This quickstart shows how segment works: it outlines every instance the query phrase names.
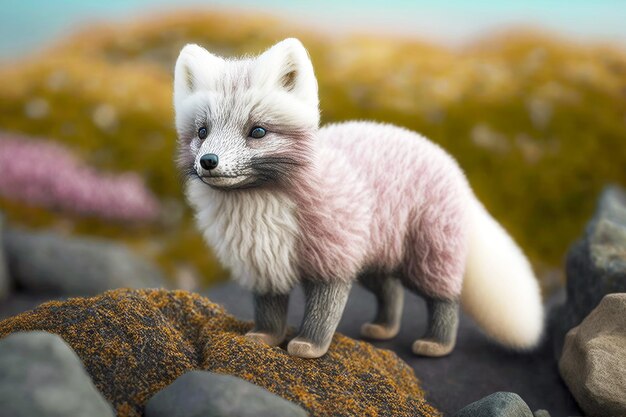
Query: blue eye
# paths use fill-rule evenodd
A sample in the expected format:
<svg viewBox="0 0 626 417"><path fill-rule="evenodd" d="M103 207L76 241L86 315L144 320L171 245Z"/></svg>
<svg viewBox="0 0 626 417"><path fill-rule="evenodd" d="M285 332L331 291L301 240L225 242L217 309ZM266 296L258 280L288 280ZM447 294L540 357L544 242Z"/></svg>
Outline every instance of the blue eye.
<svg viewBox="0 0 626 417"><path fill-rule="evenodd" d="M257 139L263 138L265 135L266 134L266 130L264 128L260 127L254 127L251 131L250 133L250 137Z"/></svg>
<svg viewBox="0 0 626 417"><path fill-rule="evenodd" d="M208 135L208 131L206 127L201 127L198 131L198 137L203 140L204 139L206 139Z"/></svg>

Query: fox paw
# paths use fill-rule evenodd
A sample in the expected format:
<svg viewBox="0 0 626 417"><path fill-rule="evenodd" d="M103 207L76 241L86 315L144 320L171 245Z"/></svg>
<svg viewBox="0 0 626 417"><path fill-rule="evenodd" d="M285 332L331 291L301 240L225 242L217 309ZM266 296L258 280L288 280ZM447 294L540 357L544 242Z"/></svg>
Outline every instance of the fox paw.
<svg viewBox="0 0 626 417"><path fill-rule="evenodd" d="M308 359L317 358L321 357L327 352L328 348L326 345L326 347L320 346L308 340L301 338L297 337L290 341L287 347L288 352L290 355Z"/></svg>
<svg viewBox="0 0 626 417"><path fill-rule="evenodd" d="M386 326L386 325L374 323L364 323L361 328L361 334L363 337L378 340L386 340L394 338L398 334L399 330L399 326L397 325Z"/></svg>
<svg viewBox="0 0 626 417"><path fill-rule="evenodd" d="M264 332L258 331L252 331L246 333L245 337L251 340L258 342L263 343L270 346L277 346L281 344L284 340L284 336L279 336Z"/></svg>
<svg viewBox="0 0 626 417"><path fill-rule="evenodd" d="M451 342L446 344L432 340L426 339L419 339L414 342L412 346L412 350L414 354L422 356L435 357L442 357L447 355L451 353L455 346L455 342Z"/></svg>

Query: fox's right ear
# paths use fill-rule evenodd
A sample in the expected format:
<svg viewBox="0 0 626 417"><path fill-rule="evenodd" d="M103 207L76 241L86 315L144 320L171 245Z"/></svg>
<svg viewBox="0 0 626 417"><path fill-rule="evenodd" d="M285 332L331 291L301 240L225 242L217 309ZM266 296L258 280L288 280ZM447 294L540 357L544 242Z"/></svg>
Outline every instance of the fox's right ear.
<svg viewBox="0 0 626 417"><path fill-rule="evenodd" d="M212 90L218 79L218 75L222 72L225 61L220 57L212 54L205 49L195 44L188 44L181 50L175 66L174 81L174 98L175 104L179 103L192 93L202 90Z"/></svg>
<svg viewBox="0 0 626 417"><path fill-rule="evenodd" d="M303 44L295 38L288 38L276 44L257 58L258 64L256 70L257 79L263 84L277 88L293 95L317 109L318 105L318 86L311 60Z"/></svg>

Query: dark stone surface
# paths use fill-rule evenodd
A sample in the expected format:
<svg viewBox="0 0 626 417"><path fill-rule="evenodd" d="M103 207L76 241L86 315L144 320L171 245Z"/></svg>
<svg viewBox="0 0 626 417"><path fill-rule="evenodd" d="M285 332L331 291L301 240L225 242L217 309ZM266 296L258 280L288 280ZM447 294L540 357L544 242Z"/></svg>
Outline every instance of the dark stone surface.
<svg viewBox="0 0 626 417"><path fill-rule="evenodd" d="M464 314L461 318L457 347L450 356L442 358L431 358L417 357L411 353L411 343L424 332L426 324L426 312L423 300L407 292L401 331L399 335L391 341L372 343L378 347L392 350L413 367L427 394L428 401L447 415L453 414L466 405L495 392L502 391L514 392L520 395L532 409L546 409L554 416L578 416L582 414L560 377L550 344L546 343L540 350L530 354L523 354L511 352L491 342L482 335L474 323ZM338 330L349 337L360 338L359 331L362 323L371 319L375 313L375 300L373 295L355 284ZM204 292L214 301L223 304L229 312L242 319L251 320L253 315L251 294L234 283L227 283ZM298 288L291 297L289 320L290 325L298 326L302 317L304 302L302 291Z"/></svg>
<svg viewBox="0 0 626 417"><path fill-rule="evenodd" d="M145 417L233 417L304 417L308 415L302 408L264 389L242 379L228 375L223 375L205 371L191 371L179 377L170 385L157 393L147 402L145 410Z"/></svg>
<svg viewBox="0 0 626 417"><path fill-rule="evenodd" d="M554 353L557 358L560 356L565 336L568 331L579 324L599 303L606 293L626 292L626 194L620 187L612 186L606 188L601 195L596 213L586 228L583 238L574 244L569 251L566 264L567 286L567 297L565 302L550 312L549 326L554 337Z"/></svg>
<svg viewBox="0 0 626 417"><path fill-rule="evenodd" d="M5 299L0 301L0 320L10 317L31 309L46 301L62 299L62 298L44 294L35 294L21 293L13 292Z"/></svg>
<svg viewBox="0 0 626 417"><path fill-rule="evenodd" d="M24 292L69 295L94 295L110 289L121 288L155 288L164 287L166 282L162 273L157 267L138 257L125 247L116 243L103 240L80 238L68 238L49 233L39 233L5 229L4 240L5 252L9 268L9 273L16 286Z"/></svg>
<svg viewBox="0 0 626 417"><path fill-rule="evenodd" d="M549 341L539 350L531 354L521 354L510 352L487 340L468 316L462 315L457 346L451 356L436 359L415 357L410 350L411 343L425 330L426 309L423 300L407 292L401 332L394 340L384 342L372 342L375 346L393 350L413 368L427 394L428 401L447 414L453 414L466 405L497 391L517 392L532 409L545 409L554 417L583 415L561 378ZM375 301L373 295L355 284L338 330L351 337L360 338L359 331L361 324L375 316ZM221 303L234 315L247 320L252 320L252 298L249 292L231 282L210 289L204 293L217 303ZM0 305L0 318L5 318L34 307L48 298L13 294L10 298ZM298 287L291 298L289 323L297 328L302 317L304 302L302 293ZM558 303L565 297L562 293L555 297Z"/></svg>
<svg viewBox="0 0 626 417"><path fill-rule="evenodd" d="M580 325L568 332L559 364L562 377L585 412L592 416L626 416L626 381L624 377L626 370L626 293L606 295L599 304L583 321Z"/></svg>
<svg viewBox="0 0 626 417"><path fill-rule="evenodd" d="M113 417L114 413L111 407L97 390L74 352L59 336L44 332L19 332L0 340L0 417L63 417L72 416Z"/></svg>
<svg viewBox="0 0 626 417"><path fill-rule="evenodd" d="M455 414L454 417L534 417L527 404L522 400L520 396L514 393L506 392L497 392L468 405Z"/></svg>

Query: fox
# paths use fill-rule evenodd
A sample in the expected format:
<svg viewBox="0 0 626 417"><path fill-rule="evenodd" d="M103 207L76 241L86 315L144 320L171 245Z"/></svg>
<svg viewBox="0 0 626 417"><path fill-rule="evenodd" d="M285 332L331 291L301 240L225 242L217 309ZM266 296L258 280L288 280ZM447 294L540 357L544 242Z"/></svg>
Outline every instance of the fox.
<svg viewBox="0 0 626 417"><path fill-rule="evenodd" d="M421 135L401 127L369 121L352 121L320 126L318 85L309 53L298 39L290 38L277 43L259 55L226 59L195 44L184 45L174 66L174 101L178 167L184 178L184 193L195 214L196 224L221 263L230 270L232 278L253 293L254 326L245 336L257 342L279 347L286 341L289 294L296 285L301 285L305 294L304 317L298 333L286 346L288 354L303 358L318 358L327 353L353 283L357 282L376 295L375 319L362 325L361 336L374 340L393 339L400 330L405 288L425 299L427 309L426 332L411 345L415 355L438 357L452 353L457 340L460 304L488 337L511 350L524 351L536 348L543 334L543 308L539 286L529 261L514 240L477 199L457 161L442 148Z"/></svg>

